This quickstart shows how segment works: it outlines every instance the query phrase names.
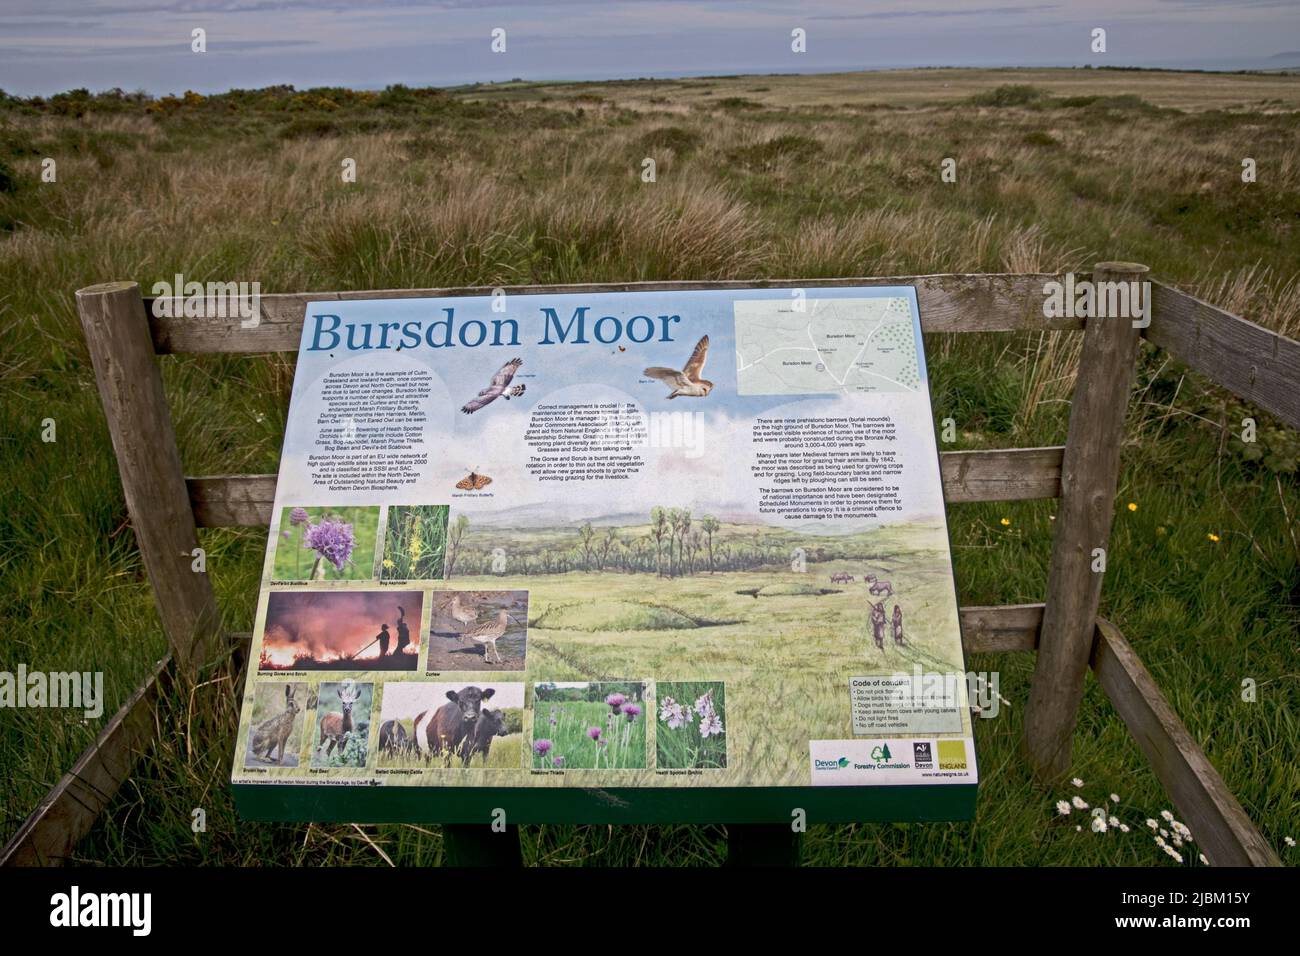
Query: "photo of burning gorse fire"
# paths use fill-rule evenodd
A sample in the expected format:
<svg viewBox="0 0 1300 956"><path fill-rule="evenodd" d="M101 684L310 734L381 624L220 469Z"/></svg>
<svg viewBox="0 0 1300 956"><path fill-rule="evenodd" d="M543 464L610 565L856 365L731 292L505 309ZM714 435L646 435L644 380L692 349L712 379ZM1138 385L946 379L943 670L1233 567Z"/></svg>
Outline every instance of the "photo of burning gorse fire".
<svg viewBox="0 0 1300 956"><path fill-rule="evenodd" d="M259 667L259 671L310 670L416 670L423 597L419 591L386 591L270 592Z"/></svg>

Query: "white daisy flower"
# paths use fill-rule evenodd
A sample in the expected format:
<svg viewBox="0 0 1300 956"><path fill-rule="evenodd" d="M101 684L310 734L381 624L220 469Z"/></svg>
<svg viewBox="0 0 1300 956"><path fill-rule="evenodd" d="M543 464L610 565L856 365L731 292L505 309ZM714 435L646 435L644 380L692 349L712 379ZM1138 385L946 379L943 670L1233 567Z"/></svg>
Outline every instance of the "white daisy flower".
<svg viewBox="0 0 1300 956"><path fill-rule="evenodd" d="M1078 777L1074 777L1071 782L1076 788L1080 788L1084 786L1084 781Z"/></svg>
<svg viewBox="0 0 1300 956"><path fill-rule="evenodd" d="M1076 795L1072 800L1073 806L1077 809L1084 810L1089 809L1089 805L1080 797Z"/></svg>
<svg viewBox="0 0 1300 956"><path fill-rule="evenodd" d="M1056 802L1056 807L1058 814L1063 816L1068 815L1071 811L1071 806L1066 800L1061 800Z"/></svg>

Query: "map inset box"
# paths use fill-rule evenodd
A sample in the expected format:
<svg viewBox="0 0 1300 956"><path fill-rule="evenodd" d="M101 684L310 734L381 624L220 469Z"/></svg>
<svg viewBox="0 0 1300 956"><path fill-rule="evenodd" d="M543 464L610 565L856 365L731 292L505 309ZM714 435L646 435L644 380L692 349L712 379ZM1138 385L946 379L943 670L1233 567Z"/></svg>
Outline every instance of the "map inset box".
<svg viewBox="0 0 1300 956"><path fill-rule="evenodd" d="M737 300L734 304L738 395L792 395L888 392L913 392L921 388L910 303L903 296L870 298Z"/></svg>

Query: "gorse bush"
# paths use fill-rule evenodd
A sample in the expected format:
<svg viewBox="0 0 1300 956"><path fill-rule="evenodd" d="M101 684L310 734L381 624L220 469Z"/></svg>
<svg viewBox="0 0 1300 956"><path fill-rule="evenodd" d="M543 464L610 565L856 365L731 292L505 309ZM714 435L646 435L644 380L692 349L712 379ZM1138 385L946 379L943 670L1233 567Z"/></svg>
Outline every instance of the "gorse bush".
<svg viewBox="0 0 1300 956"><path fill-rule="evenodd" d="M975 94L968 98L972 105L1004 108L1030 105L1043 100L1047 95L1044 91L1034 86L1018 84L1000 85L993 89Z"/></svg>

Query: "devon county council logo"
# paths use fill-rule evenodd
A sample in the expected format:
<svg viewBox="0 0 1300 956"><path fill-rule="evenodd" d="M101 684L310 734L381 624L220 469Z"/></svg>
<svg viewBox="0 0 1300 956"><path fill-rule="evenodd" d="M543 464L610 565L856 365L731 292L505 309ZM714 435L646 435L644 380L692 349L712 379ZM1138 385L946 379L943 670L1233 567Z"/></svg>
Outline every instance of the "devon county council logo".
<svg viewBox="0 0 1300 956"><path fill-rule="evenodd" d="M820 759L815 759L814 770L837 770L847 768L850 762L847 757L840 756L841 758L824 760Z"/></svg>

